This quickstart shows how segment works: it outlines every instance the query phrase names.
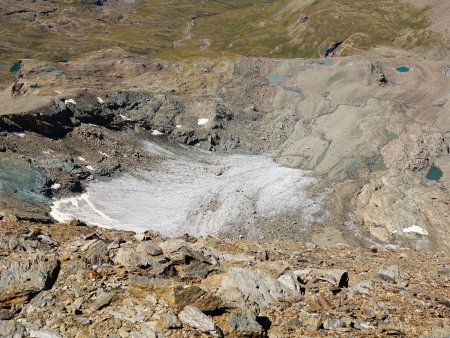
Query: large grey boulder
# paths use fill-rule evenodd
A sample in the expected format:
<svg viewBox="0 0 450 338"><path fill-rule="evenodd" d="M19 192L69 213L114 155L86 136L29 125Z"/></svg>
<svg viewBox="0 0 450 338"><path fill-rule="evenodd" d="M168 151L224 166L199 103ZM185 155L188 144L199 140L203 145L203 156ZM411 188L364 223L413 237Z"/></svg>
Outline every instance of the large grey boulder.
<svg viewBox="0 0 450 338"><path fill-rule="evenodd" d="M54 254L48 255L37 254L29 255L13 254L0 260L0 307L10 306L14 304L21 304L30 299L43 290L50 289L56 280L60 267L60 262Z"/></svg>
<svg viewBox="0 0 450 338"><path fill-rule="evenodd" d="M218 258L211 252L205 248L195 248L192 244L180 239L170 239L160 244L160 246L165 255L175 264L185 264L189 261L193 260L209 264L214 266L218 264Z"/></svg>
<svg viewBox="0 0 450 338"><path fill-rule="evenodd" d="M245 301L253 302L257 304L262 308L266 307L272 302L278 300L291 302L299 300L301 297L299 293L291 289L277 280L256 270L257 271L241 268L234 268L227 273L222 279L218 293L225 303L230 303L242 307Z"/></svg>
<svg viewBox="0 0 450 338"><path fill-rule="evenodd" d="M25 336L25 328L19 323L13 320L0 320L0 337L17 338L21 338Z"/></svg>
<svg viewBox="0 0 450 338"><path fill-rule="evenodd" d="M313 279L324 281L329 283L337 287L343 288L344 287L348 287L349 283L349 278L348 271L343 269L305 269L293 271L293 275L297 276L303 283L305 283L310 280Z"/></svg>
<svg viewBox="0 0 450 338"><path fill-rule="evenodd" d="M108 247L109 243L103 240L95 238L87 241L80 249L82 254L83 259L87 264L96 265L101 265L105 263L109 263L108 251Z"/></svg>
<svg viewBox="0 0 450 338"><path fill-rule="evenodd" d="M390 266L388 267L379 269L377 274L376 277L383 281L391 283L397 283L401 278L401 274L397 266Z"/></svg>
<svg viewBox="0 0 450 338"><path fill-rule="evenodd" d="M288 274L284 274L278 278L278 281L285 286L290 289L296 292L301 292L301 286L298 280L297 276L291 273L286 273Z"/></svg>
<svg viewBox="0 0 450 338"><path fill-rule="evenodd" d="M240 337L252 337L250 338L263 337L264 335L264 330L262 326L251 316L247 313L239 313L233 312L229 321L229 325L233 332L237 334Z"/></svg>

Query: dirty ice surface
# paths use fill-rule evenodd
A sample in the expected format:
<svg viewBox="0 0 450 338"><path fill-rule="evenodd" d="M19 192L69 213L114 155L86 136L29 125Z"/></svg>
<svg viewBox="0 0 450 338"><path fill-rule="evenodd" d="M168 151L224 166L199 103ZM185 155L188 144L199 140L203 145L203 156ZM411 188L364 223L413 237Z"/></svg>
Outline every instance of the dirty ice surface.
<svg viewBox="0 0 450 338"><path fill-rule="evenodd" d="M54 202L51 214L56 220L63 222L76 218L91 224L105 227L138 232L153 230L168 236L177 236L187 233L197 236L222 233L228 229L245 225L247 220L256 215L268 219L287 214L297 218L301 222L310 222L321 209L320 201L309 197L305 190L310 185L318 181L305 171L280 166L267 157L250 155L220 155L196 150L177 149L177 154L163 146L148 142L145 147L148 152L156 156L162 156L166 159L151 171L137 171L133 174L127 174L109 181L99 181L91 183L84 194Z"/></svg>

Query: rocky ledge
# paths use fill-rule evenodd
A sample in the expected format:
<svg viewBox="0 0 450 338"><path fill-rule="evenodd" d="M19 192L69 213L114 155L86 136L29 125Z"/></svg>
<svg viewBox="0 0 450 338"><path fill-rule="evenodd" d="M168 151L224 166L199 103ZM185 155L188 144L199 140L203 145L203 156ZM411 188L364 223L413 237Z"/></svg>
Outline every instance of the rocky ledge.
<svg viewBox="0 0 450 338"><path fill-rule="evenodd" d="M77 221L66 224L43 225L5 217L0 225L0 336L8 337L282 337L327 336L372 336L447 337L450 333L450 296L449 291L450 271L448 255L407 249L391 250L352 248L342 244L331 248L322 248L314 244L281 242L256 243L243 240L225 240L214 237L194 238L187 236L180 238L166 238L151 232L139 234L89 227Z"/></svg>

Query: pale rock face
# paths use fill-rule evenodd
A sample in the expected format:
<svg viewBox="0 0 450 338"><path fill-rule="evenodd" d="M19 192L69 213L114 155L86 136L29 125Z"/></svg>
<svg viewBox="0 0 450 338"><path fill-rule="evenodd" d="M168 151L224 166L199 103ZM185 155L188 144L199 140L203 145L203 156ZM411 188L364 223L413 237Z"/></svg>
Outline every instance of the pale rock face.
<svg viewBox="0 0 450 338"><path fill-rule="evenodd" d="M285 274L281 276L278 279L279 282L290 289L296 292L300 292L300 285L296 276L292 274Z"/></svg>
<svg viewBox="0 0 450 338"><path fill-rule="evenodd" d="M136 251L148 254L152 256L157 256L163 253L160 247L149 241L145 241L141 243L136 247Z"/></svg>
<svg viewBox="0 0 450 338"><path fill-rule="evenodd" d="M126 267L131 267L141 266L143 267L152 265L152 258L150 253L148 254L144 251L140 249L139 250L128 248L120 248L117 253L114 259L114 263L122 265Z"/></svg>
<svg viewBox="0 0 450 338"><path fill-rule="evenodd" d="M450 212L448 207L450 196L447 190L437 188L441 184L445 184L446 177L443 182L428 181L425 177L428 170L437 158L448 157L446 146L440 133L427 128L414 125L403 129L398 138L388 143L381 151L385 162L389 170L377 175L361 189L356 199L355 213L358 221L375 238L386 243L391 241L395 238L418 235L429 235L431 240L436 242L438 247L448 247L450 235ZM412 225L419 227L421 231L410 231Z"/></svg>
<svg viewBox="0 0 450 338"><path fill-rule="evenodd" d="M223 299L229 303L240 304L246 300L257 303L262 307L266 307L272 302L278 300L287 300L291 301L300 298L300 295L295 292L290 288L273 278L263 274L259 271L253 271L248 269L234 268L223 277L219 291L219 294L223 294Z"/></svg>
<svg viewBox="0 0 450 338"><path fill-rule="evenodd" d="M214 337L219 337L223 336L220 331L215 325L211 318L207 316L202 312L195 307L188 305L179 313L179 318L182 323L190 326L202 332L207 333Z"/></svg>

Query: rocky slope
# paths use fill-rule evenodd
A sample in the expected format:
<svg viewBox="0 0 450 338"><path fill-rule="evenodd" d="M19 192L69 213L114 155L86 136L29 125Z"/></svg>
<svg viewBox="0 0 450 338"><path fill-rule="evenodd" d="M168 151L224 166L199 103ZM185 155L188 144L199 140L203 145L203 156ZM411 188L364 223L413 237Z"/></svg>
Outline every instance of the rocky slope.
<svg viewBox="0 0 450 338"><path fill-rule="evenodd" d="M450 68L447 1L439 0L291 1L239 0L202 2L109 0L91 1L4 0L0 5L0 164L0 337L248 337L363 336L450 337L450 259ZM306 59L270 59L262 57L321 57Z"/></svg>
<svg viewBox="0 0 450 338"><path fill-rule="evenodd" d="M0 222L0 337L242 337L369 336L447 337L450 332L450 307L448 254L415 251L410 249L390 250L352 248L343 244L330 248L323 248L311 243L275 242L256 243L243 240L226 240L213 237L194 238L187 236L169 239L152 232L137 234L88 227L79 222L45 225L21 222L9 217Z"/></svg>
<svg viewBox="0 0 450 338"><path fill-rule="evenodd" d="M319 214L307 221L291 215L270 219L243 212L228 237L253 234L252 239L294 238L319 243L333 242L394 244L440 249L449 248L449 210L449 133L450 127L448 97L450 79L446 74L447 59L427 59L397 50L378 48L369 55L311 60L285 60L254 58L170 62L134 56L118 49L93 53L73 62L49 63L34 60L23 60L14 85L2 93L0 119L3 178L2 189L2 215L16 214L21 218L49 221L51 198L59 198L86 191L86 187L98 180L169 165L171 159L164 142L183 144L215 153L218 157L233 153L271 156L281 165L309 170L308 174L318 180L305 190L308 197L324 204ZM191 209L211 214L220 209L221 201L212 199ZM164 149L151 153L144 145L148 140L157 141ZM435 166L442 174L438 180L427 180L426 175ZM223 164L216 177L228 177L229 165ZM20 168L21 178L18 185L14 168ZM410 71L402 73L394 68L404 65ZM189 160L189 150L181 151Z"/></svg>

